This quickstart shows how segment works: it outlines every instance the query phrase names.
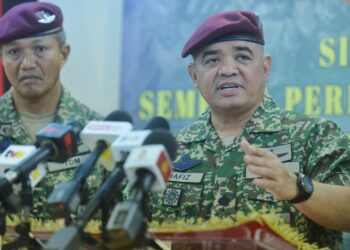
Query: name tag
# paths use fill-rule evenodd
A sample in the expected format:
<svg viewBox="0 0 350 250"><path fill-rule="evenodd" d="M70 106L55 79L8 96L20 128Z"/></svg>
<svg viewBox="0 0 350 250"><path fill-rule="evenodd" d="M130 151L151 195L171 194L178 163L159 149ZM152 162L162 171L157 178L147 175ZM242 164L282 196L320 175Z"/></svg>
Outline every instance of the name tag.
<svg viewBox="0 0 350 250"><path fill-rule="evenodd" d="M282 162L289 161L292 159L292 154L291 143L288 144L275 146L272 147L262 148L269 151L276 155Z"/></svg>
<svg viewBox="0 0 350 250"><path fill-rule="evenodd" d="M188 173L176 172L172 172L170 177L169 181L173 182L188 183L201 183L203 179L204 173Z"/></svg>
<svg viewBox="0 0 350 250"><path fill-rule="evenodd" d="M87 158L89 154L90 153L86 153L86 154L75 156L70 158L65 162L63 163L47 162L47 167L50 173L51 172L59 171L67 169L74 168L82 164Z"/></svg>
<svg viewBox="0 0 350 250"><path fill-rule="evenodd" d="M295 173L299 173L300 171L299 172L300 166L300 162L296 162L290 161L292 162L284 162L283 165L292 172Z"/></svg>
<svg viewBox="0 0 350 250"><path fill-rule="evenodd" d="M283 162L283 165L292 172L294 173L298 173L299 171L300 166L300 162L296 162L292 161L293 162ZM258 176L252 173L246 169L246 179L255 178L260 176Z"/></svg>

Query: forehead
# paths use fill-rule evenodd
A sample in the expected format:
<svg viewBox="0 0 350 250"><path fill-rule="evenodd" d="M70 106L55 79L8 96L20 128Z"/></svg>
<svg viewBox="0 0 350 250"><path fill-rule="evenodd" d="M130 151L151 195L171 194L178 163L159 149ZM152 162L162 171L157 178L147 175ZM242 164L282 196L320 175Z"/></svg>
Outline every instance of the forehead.
<svg viewBox="0 0 350 250"><path fill-rule="evenodd" d="M201 49L197 52L196 56L204 56L208 54L223 54L227 52L229 53L236 52L240 52L245 51L254 55L257 54L261 53L263 49L262 45L250 42L237 40L238 41L225 41L212 44L206 46Z"/></svg>
<svg viewBox="0 0 350 250"><path fill-rule="evenodd" d="M3 44L2 47L11 46L24 46L36 44L43 43L55 43L56 41L55 36L53 35L46 35L48 36L33 37L27 38L23 38L19 39L6 43Z"/></svg>

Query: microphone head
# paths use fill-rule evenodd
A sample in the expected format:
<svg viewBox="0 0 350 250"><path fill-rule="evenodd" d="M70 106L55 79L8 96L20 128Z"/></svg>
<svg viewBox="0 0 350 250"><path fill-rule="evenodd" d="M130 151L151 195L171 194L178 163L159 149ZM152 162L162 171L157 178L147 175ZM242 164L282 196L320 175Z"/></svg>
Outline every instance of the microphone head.
<svg viewBox="0 0 350 250"><path fill-rule="evenodd" d="M159 116L155 116L157 117L152 118L145 127L144 129L146 130L149 129L149 130L160 129L170 130L170 126L168 122L165 118Z"/></svg>
<svg viewBox="0 0 350 250"><path fill-rule="evenodd" d="M177 143L173 135L168 131L164 129L154 129L151 134L148 135L143 144L144 145L163 144L166 149L172 161L176 159L177 153Z"/></svg>
<svg viewBox="0 0 350 250"><path fill-rule="evenodd" d="M70 120L66 122L63 124L70 126L72 129L77 138L79 137L80 133L83 128L82 124L79 122L74 120Z"/></svg>
<svg viewBox="0 0 350 250"><path fill-rule="evenodd" d="M128 122L132 124L133 124L132 118L127 112L119 110L115 111L114 111L107 115L104 120L107 121L121 121Z"/></svg>

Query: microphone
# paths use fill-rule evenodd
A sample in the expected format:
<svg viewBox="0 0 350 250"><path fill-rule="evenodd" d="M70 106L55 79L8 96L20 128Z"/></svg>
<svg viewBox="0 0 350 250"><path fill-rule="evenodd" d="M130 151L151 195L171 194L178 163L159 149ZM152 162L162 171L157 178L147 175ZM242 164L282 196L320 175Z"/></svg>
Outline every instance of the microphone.
<svg viewBox="0 0 350 250"><path fill-rule="evenodd" d="M45 161L64 162L73 155L77 153L77 136L76 132L78 129L69 124L50 123L50 124L39 131L36 135L36 143L37 148L33 151L31 151L26 159L11 167L0 179L0 200L3 201L12 193L12 184L21 180L27 179L28 174L34 170L38 163Z"/></svg>
<svg viewBox="0 0 350 250"><path fill-rule="evenodd" d="M115 161L125 161L130 151L134 148L147 144L153 144L162 143L161 135L157 134L159 135L158 141L153 139L156 134L151 134L154 132L151 130L161 130L169 131L169 124L167 120L161 117L156 116L145 126L145 130L132 131L124 134L119 137L112 143L111 148ZM151 143L148 142L151 140Z"/></svg>
<svg viewBox="0 0 350 250"><path fill-rule="evenodd" d="M132 120L131 116L127 113L123 111L114 111L107 116L104 121L92 121L88 123L82 131L80 136L83 142L91 151L95 149L96 145L99 141L105 141L108 145L107 149L103 151L100 158L100 162L106 169L110 171L114 169L115 163L110 147L110 144L121 135L132 130Z"/></svg>
<svg viewBox="0 0 350 250"><path fill-rule="evenodd" d="M131 118L126 112L120 111L115 111L106 117L106 121L92 121L87 124L80 134L82 140L90 149L94 148L86 161L76 169L73 179L69 182L61 183L55 188L48 198L47 207L48 211L54 219L59 218L64 218L69 221L72 213L76 211L81 202L84 192L83 185L98 159L109 147L110 143L114 141L118 136L132 129Z"/></svg>
<svg viewBox="0 0 350 250"><path fill-rule="evenodd" d="M24 161L31 156L36 149L37 148L33 145L10 145L0 156L0 176L3 176L5 172L9 170L12 167Z"/></svg>
<svg viewBox="0 0 350 250"><path fill-rule="evenodd" d="M85 207L84 211L76 216L76 220L67 227L61 229L54 234L50 239L47 245L47 250L56 250L77 249L81 245L83 228L101 206L110 206L106 204L111 202L110 196L122 182L125 177L125 173L123 167L126 158L126 154L124 158L119 158L116 162L116 166L108 177L103 183L94 196ZM146 127L150 131L133 131L120 135L116 141L120 138L123 138L120 143L116 144L122 149L128 141L134 142L136 146L142 145L144 143L158 143L163 136L164 132L153 132L149 129L162 128L168 129L169 127L168 123L164 118L158 117L154 117ZM143 135L149 135L147 136L141 136Z"/></svg>
<svg viewBox="0 0 350 250"><path fill-rule="evenodd" d="M149 190L158 191L164 189L172 171L172 166L171 159L176 159L176 142L174 137L168 131L162 130L154 131L154 135L147 140L150 145L142 146L132 149L124 165L124 170L129 181L133 183L131 199L129 201L116 205L108 221L106 228L107 233L106 238L106 242L107 246L113 248L117 246L130 246L140 242L140 238L143 239L147 221L145 217L146 203L146 195ZM158 144L160 140L162 143Z"/></svg>
<svg viewBox="0 0 350 250"><path fill-rule="evenodd" d="M136 184L143 179L152 178L152 186L148 187L141 187L146 193L151 189L154 191L159 191L165 188L166 182L170 176L172 169L171 160L176 159L176 152L177 144L174 138L170 132L163 130L154 130L146 139L143 146L132 149L124 165L124 170L129 181Z"/></svg>
<svg viewBox="0 0 350 250"><path fill-rule="evenodd" d="M145 127L144 129L147 130L160 129L164 129L169 131L170 130L170 126L168 122L165 118L158 116L154 117L153 117Z"/></svg>
<svg viewBox="0 0 350 250"><path fill-rule="evenodd" d="M32 155L36 149L37 148L33 145L10 145L0 156L0 176L3 176L5 172L6 172L14 166L20 163L22 163ZM40 163L35 169L30 172L29 177L31 185L32 188L36 186L43 178L46 174L46 170Z"/></svg>

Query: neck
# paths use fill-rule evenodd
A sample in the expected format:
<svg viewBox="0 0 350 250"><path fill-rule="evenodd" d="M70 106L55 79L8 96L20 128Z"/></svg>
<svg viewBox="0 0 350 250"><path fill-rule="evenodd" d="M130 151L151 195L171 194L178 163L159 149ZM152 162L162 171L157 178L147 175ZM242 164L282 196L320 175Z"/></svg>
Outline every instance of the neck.
<svg viewBox="0 0 350 250"><path fill-rule="evenodd" d="M14 91L12 93L13 98L17 109L21 110L21 111L33 114L40 114L53 112L56 110L60 97L62 89L61 84L55 84L55 86L51 89L44 95L40 97L36 98L24 98L20 96Z"/></svg>
<svg viewBox="0 0 350 250"><path fill-rule="evenodd" d="M220 136L223 137L238 136L251 118L255 111L258 107L256 107L248 112L236 113L238 112L230 113L224 113L216 112L212 110L211 115L211 121L215 129Z"/></svg>

